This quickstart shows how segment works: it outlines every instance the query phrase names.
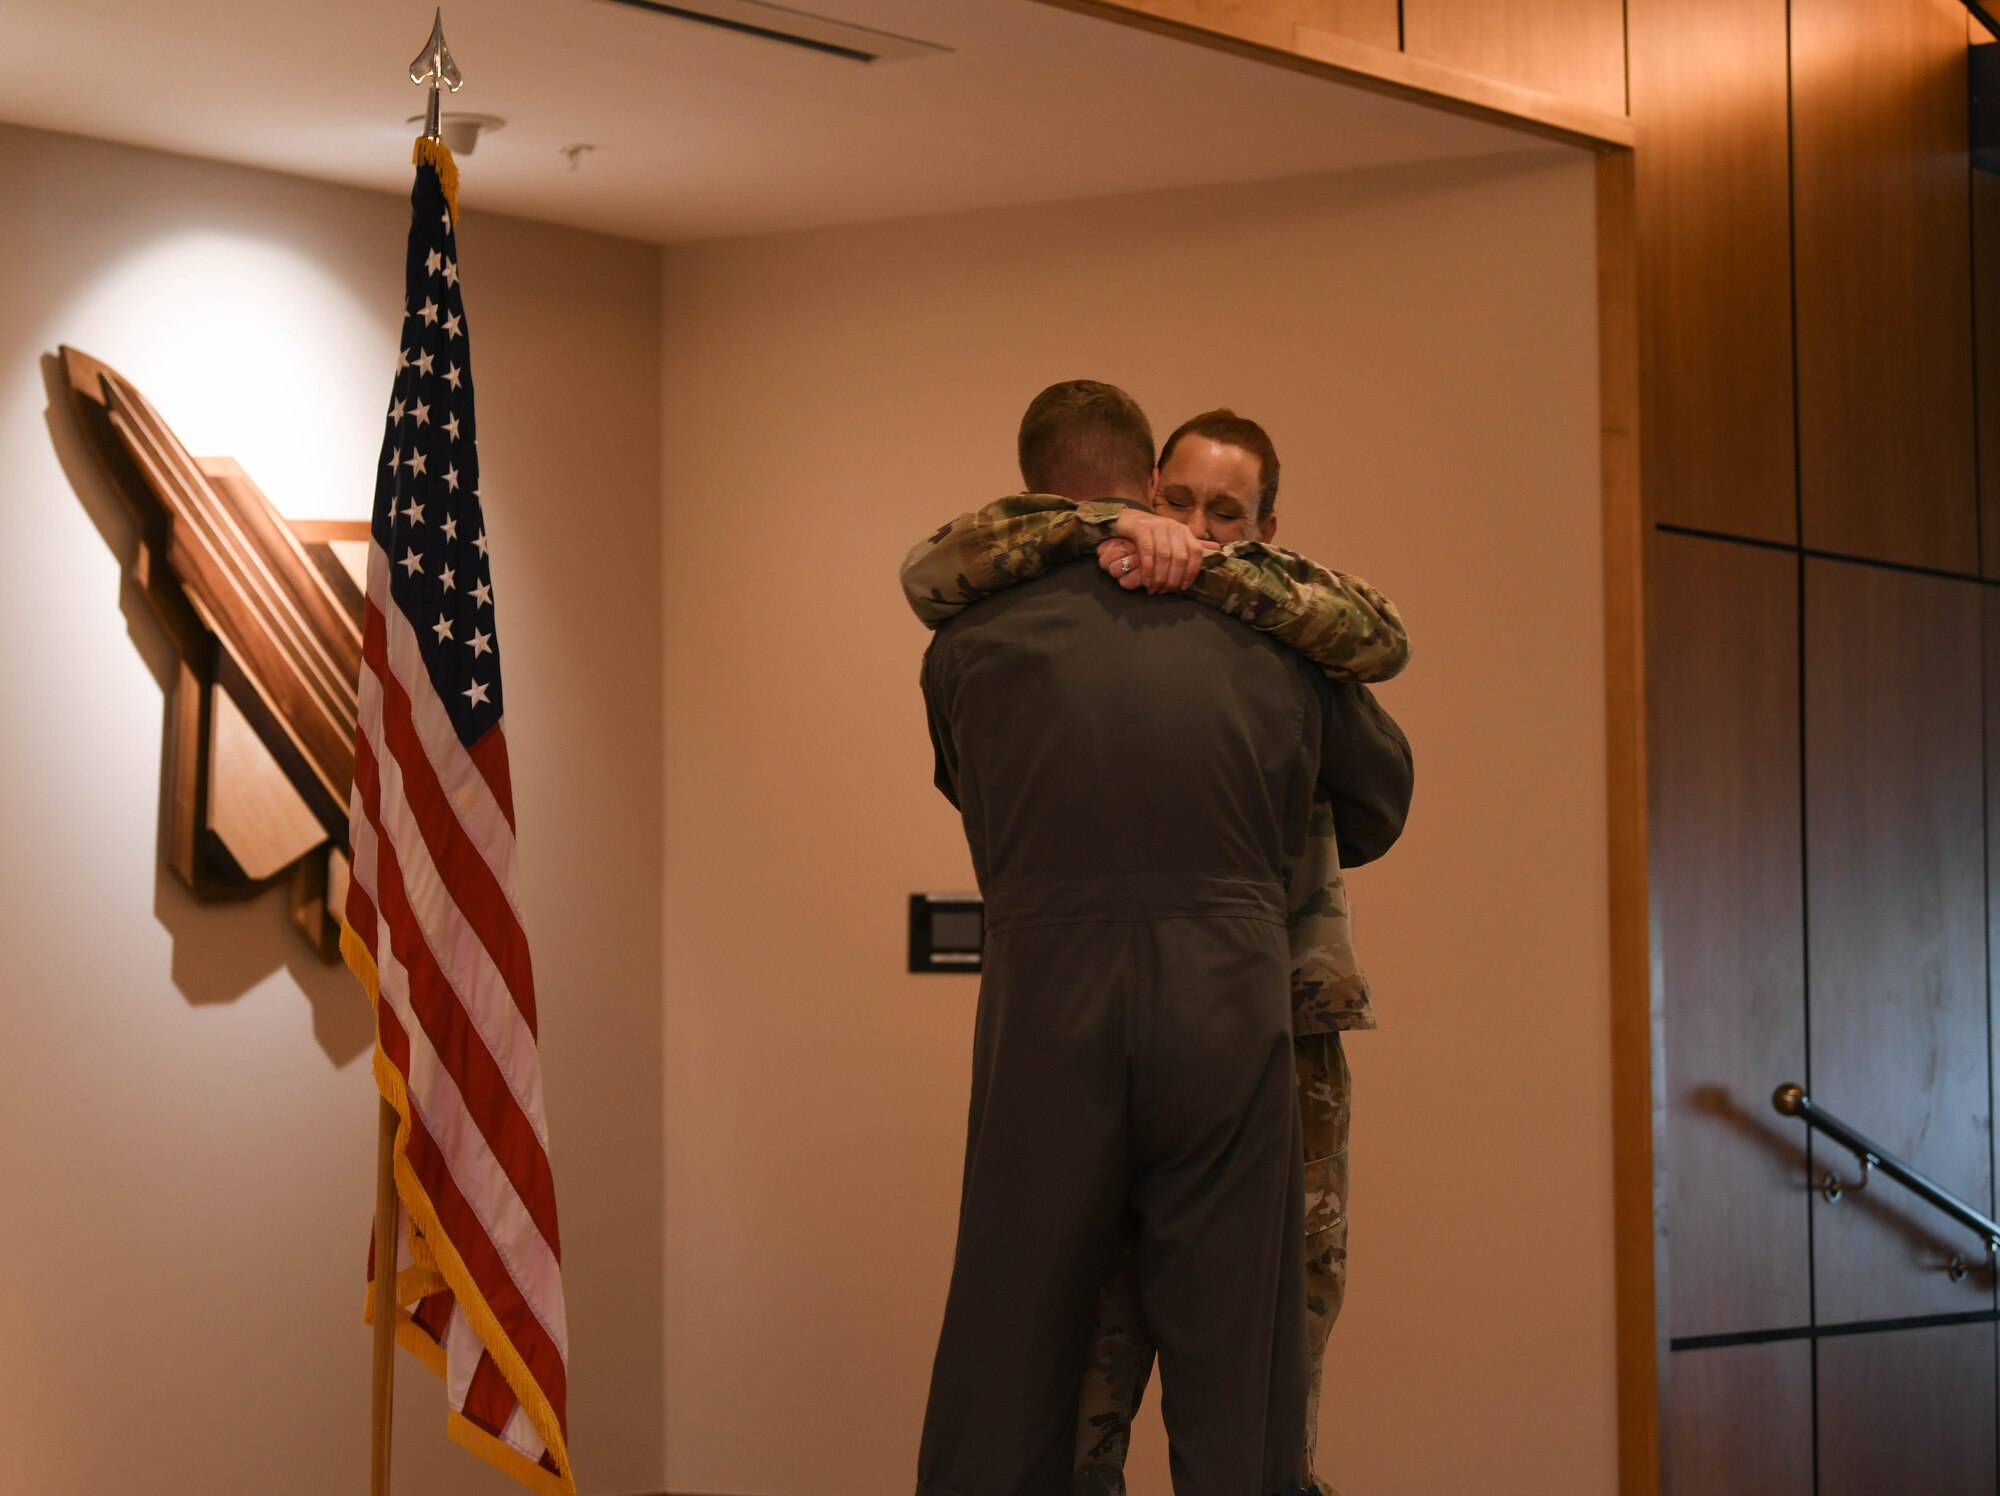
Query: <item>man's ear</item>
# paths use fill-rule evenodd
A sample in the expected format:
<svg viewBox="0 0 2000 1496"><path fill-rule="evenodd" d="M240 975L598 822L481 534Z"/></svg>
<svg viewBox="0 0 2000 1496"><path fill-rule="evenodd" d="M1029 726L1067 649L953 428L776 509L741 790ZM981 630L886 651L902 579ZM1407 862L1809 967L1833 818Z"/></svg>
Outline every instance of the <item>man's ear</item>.
<svg viewBox="0 0 2000 1496"><path fill-rule="evenodd" d="M1259 523L1258 530L1258 538L1265 543L1269 543L1273 540L1277 530L1278 518L1274 509L1265 515Z"/></svg>
<svg viewBox="0 0 2000 1496"><path fill-rule="evenodd" d="M1156 466L1152 471L1148 492L1148 506L1157 510L1160 491L1160 469Z"/></svg>

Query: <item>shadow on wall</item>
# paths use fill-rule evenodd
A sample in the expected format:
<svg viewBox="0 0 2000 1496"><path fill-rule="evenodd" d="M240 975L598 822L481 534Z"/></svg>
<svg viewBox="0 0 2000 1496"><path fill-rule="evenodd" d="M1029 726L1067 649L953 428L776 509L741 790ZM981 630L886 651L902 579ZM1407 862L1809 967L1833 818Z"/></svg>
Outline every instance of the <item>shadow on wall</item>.
<svg viewBox="0 0 2000 1496"><path fill-rule="evenodd" d="M163 864L156 872L154 916L172 939L171 979L191 1007L234 1002L281 969L287 972L309 1004L315 1041L337 1069L367 1053L373 1042L373 1017L366 993L345 966L324 964L313 957L291 923L284 884L262 889L253 899L232 903L200 904Z"/></svg>
<svg viewBox="0 0 2000 1496"><path fill-rule="evenodd" d="M344 967L324 964L312 956L291 923L283 882L254 890L246 900L200 904L168 869L166 855L167 811L166 740L170 725L164 697L177 672L176 652L125 566L121 566L118 601L130 640L162 691L162 740L154 916L172 939L171 980L191 1007L234 1002L283 969L308 1001L315 1041L337 1069L365 1054L373 1042L373 1020L366 995ZM41 361L47 400L44 422L69 486L115 557L127 563L137 541L133 522L90 456L74 426L67 380L58 357L45 354Z"/></svg>

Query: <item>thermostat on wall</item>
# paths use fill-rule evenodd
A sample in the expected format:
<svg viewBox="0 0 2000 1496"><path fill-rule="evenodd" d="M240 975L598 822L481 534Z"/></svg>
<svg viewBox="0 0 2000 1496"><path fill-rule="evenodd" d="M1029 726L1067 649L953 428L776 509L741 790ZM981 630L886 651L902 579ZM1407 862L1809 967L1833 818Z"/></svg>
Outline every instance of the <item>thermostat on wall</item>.
<svg viewBox="0 0 2000 1496"><path fill-rule="evenodd" d="M910 895L909 968L910 972L980 972L984 939L984 907L982 899L972 895L914 894Z"/></svg>

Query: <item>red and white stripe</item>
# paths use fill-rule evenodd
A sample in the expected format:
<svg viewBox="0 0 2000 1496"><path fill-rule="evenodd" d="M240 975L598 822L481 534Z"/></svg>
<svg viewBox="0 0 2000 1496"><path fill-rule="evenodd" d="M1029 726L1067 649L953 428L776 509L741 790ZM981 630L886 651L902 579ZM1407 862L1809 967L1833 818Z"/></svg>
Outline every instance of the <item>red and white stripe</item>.
<svg viewBox="0 0 2000 1496"><path fill-rule="evenodd" d="M442 1349L451 1410L531 1464L568 1479L535 1426L526 1404L545 1406L566 1441L567 1328L560 1270L560 1244L539 1067L532 968L515 894L516 849L505 740L497 723L467 751L436 696L409 623L389 595L389 560L371 545L351 822L352 877L346 922L373 959L379 987L378 1044L403 1080L409 1103L406 1163L423 1191L424 1210L404 1195L410 1217L433 1216L445 1240L424 1243L441 1262L455 1259L507 1344L486 1345L473 1317L449 1290L402 1307L408 1322ZM508 1361L525 1370L532 1386L512 1386L502 1368Z"/></svg>

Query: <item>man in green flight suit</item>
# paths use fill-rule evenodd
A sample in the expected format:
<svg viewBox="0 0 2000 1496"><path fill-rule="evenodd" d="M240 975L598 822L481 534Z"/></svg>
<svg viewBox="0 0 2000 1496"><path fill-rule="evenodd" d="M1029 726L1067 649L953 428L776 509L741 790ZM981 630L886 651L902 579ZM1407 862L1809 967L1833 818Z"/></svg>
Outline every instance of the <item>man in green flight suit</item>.
<svg viewBox="0 0 2000 1496"><path fill-rule="evenodd" d="M1263 428L1224 409L1196 416L1174 431L1162 448L1150 498L1156 516L1184 528L1179 539L1129 508L1031 493L1005 498L954 521L911 551L902 578L911 607L933 629L984 596L1091 555L1127 588L1190 589L1194 597L1274 635L1337 679L1365 682L1389 679L1408 661L1408 637L1393 604L1365 584L1273 547L1280 462ZM1335 1496L1314 1465L1324 1350L1345 1290L1350 1077L1339 1034L1376 1026L1367 985L1356 959L1330 804L1323 792L1315 797L1308 851L1293 880L1287 904L1293 973L1294 1065L1305 1156L1306 1306L1309 1379L1300 1480L1305 1489ZM1118 1263L1101 1292L1079 1404L1073 1496L1122 1496L1130 1430L1155 1358L1129 1254Z"/></svg>

